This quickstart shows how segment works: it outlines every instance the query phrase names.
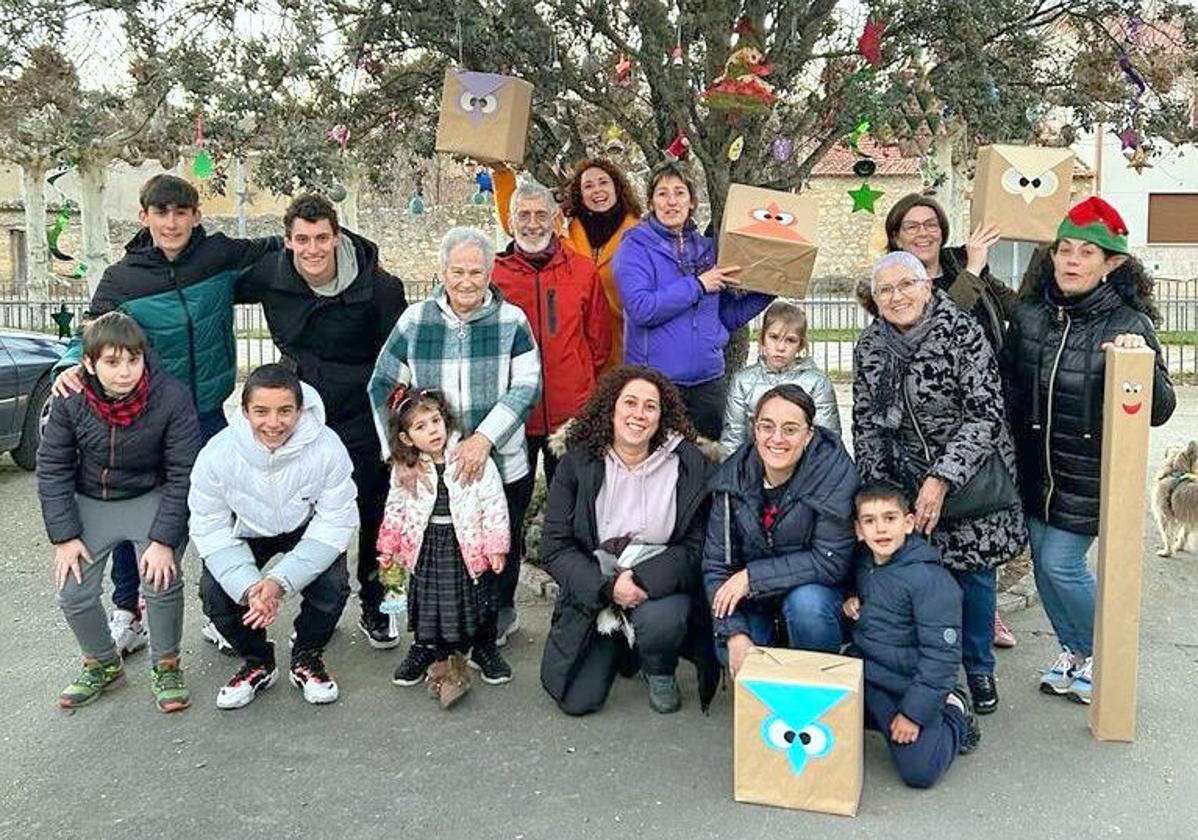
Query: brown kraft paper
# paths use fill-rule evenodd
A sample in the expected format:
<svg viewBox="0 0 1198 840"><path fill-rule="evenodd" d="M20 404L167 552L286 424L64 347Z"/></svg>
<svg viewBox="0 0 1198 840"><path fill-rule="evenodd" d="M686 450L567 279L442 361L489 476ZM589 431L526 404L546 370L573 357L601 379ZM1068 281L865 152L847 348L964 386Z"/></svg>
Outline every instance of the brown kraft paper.
<svg viewBox="0 0 1198 840"><path fill-rule="evenodd" d="M729 188L719 236L718 253L720 266L740 266L740 272L734 275L741 289L792 298L804 298L810 281L817 253L818 209L814 202L795 194L733 183Z"/></svg>
<svg viewBox="0 0 1198 840"><path fill-rule="evenodd" d="M492 163L497 162L521 163L524 158L533 89L531 84L518 78L449 68L445 73L435 144L436 151L458 154L482 162Z"/></svg>
<svg viewBox="0 0 1198 840"><path fill-rule="evenodd" d="M971 204L971 228L976 229L980 225L997 225L1002 239L1045 243L1055 241L1057 228L1069 209L1074 161L1074 155L1069 149L998 145L979 148Z"/></svg>

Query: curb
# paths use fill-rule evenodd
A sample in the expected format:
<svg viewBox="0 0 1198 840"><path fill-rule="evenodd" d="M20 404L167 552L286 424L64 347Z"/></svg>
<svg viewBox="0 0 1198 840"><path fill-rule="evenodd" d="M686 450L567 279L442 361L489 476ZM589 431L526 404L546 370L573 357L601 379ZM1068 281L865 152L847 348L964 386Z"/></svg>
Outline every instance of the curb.
<svg viewBox="0 0 1198 840"><path fill-rule="evenodd" d="M549 574L542 569L527 562L522 562L518 585L533 597L549 601L556 601L559 591L559 587Z"/></svg>
<svg viewBox="0 0 1198 840"><path fill-rule="evenodd" d="M996 602L998 611L1004 615L1030 608L1039 602L1038 595L1034 581L1033 574L1030 572L1006 590L997 594Z"/></svg>

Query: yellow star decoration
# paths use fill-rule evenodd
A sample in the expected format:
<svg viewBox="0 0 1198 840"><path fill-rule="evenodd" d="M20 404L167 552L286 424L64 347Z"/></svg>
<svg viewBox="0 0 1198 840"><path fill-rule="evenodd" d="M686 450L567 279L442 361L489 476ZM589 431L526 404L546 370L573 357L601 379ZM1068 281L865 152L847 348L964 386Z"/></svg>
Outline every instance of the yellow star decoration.
<svg viewBox="0 0 1198 840"><path fill-rule="evenodd" d="M874 214L874 205L877 200L885 194L883 191L875 190L870 187L868 181L863 181L860 187L855 190L850 190L846 192L853 198L853 213L863 210Z"/></svg>
<svg viewBox="0 0 1198 840"><path fill-rule="evenodd" d="M1148 161L1147 153L1144 148L1140 147L1135 149L1133 153L1128 159L1128 168L1134 169L1138 174L1142 174L1144 168L1152 168L1152 166Z"/></svg>

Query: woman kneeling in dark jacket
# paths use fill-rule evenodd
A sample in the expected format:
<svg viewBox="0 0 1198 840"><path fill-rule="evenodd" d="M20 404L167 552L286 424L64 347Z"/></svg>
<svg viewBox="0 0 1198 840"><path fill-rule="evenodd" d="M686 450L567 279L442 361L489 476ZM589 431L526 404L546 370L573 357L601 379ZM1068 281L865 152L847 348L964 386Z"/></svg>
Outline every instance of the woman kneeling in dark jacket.
<svg viewBox="0 0 1198 840"><path fill-rule="evenodd" d="M659 713L677 712L682 702L674 671L680 655L693 659L699 671L700 700L704 710L713 696L718 676L702 592L699 566L706 520L706 484L711 462L698 447L679 392L662 374L644 367L621 366L606 373L576 421L563 427L566 449L549 492L541 545L544 567L560 586L541 666L542 684L564 712L577 716L601 709L617 672L633 675L639 667L648 677L650 706Z"/></svg>
<svg viewBox="0 0 1198 840"><path fill-rule="evenodd" d="M1129 255L1125 224L1113 207L1099 197L1090 197L1072 209L1058 229L1058 241L1029 267L1021 294L1025 302L1012 319L1003 365L1037 589L1063 650L1056 663L1041 676L1040 688L1044 693L1065 695L1080 703L1090 703L1096 581L1084 558L1098 530L1106 346L1149 347L1156 352L1151 419L1153 427L1164 424L1175 410L1175 395L1153 326L1161 321L1152 295L1152 283L1139 260Z"/></svg>
<svg viewBox="0 0 1198 840"><path fill-rule="evenodd" d="M752 424L753 437L727 459L712 480L713 499L703 556L704 585L711 603L718 653L735 674L750 646L776 644L775 625L780 613L785 622L791 648L837 651L842 639L839 617L843 589L851 574L855 540L852 523L854 495L859 485L858 473L838 436L814 425L815 406L811 397L797 385L784 384L767 391L758 402Z"/></svg>

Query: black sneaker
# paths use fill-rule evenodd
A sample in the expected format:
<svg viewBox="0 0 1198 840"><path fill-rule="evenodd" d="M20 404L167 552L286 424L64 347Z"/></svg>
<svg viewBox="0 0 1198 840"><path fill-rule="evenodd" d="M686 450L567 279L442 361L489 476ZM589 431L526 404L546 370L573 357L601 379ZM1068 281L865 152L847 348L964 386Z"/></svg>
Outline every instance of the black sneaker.
<svg viewBox="0 0 1198 840"><path fill-rule="evenodd" d="M433 646L412 644L405 658L396 670L392 680L394 684L402 686L410 686L418 684L425 680L429 668L436 660L436 654Z"/></svg>
<svg viewBox="0 0 1198 840"><path fill-rule="evenodd" d="M390 617L382 614L377 609L364 607L358 621L358 628L365 635L370 646L379 650L392 649L398 646L400 642L399 634L392 634Z"/></svg>
<svg viewBox="0 0 1198 840"><path fill-rule="evenodd" d="M973 709L971 700L964 690L959 685L952 689L951 694L957 697L961 702L966 720L967 728L958 747L958 755L970 754L976 750L980 742L982 734L979 723Z"/></svg>
<svg viewBox="0 0 1198 840"><path fill-rule="evenodd" d="M511 669L504 659L494 643L475 646L471 652L469 664L471 668L480 671L481 679L488 684L497 685L509 682L512 677Z"/></svg>
<svg viewBox="0 0 1198 840"><path fill-rule="evenodd" d="M676 712L681 708L681 696L675 674L667 675L647 675L647 680L649 687L649 702L652 709L659 714L668 714Z"/></svg>
<svg viewBox="0 0 1198 840"><path fill-rule="evenodd" d="M997 709L999 700L995 678L990 674L974 674L966 676L974 711L979 715L986 715L994 713Z"/></svg>

